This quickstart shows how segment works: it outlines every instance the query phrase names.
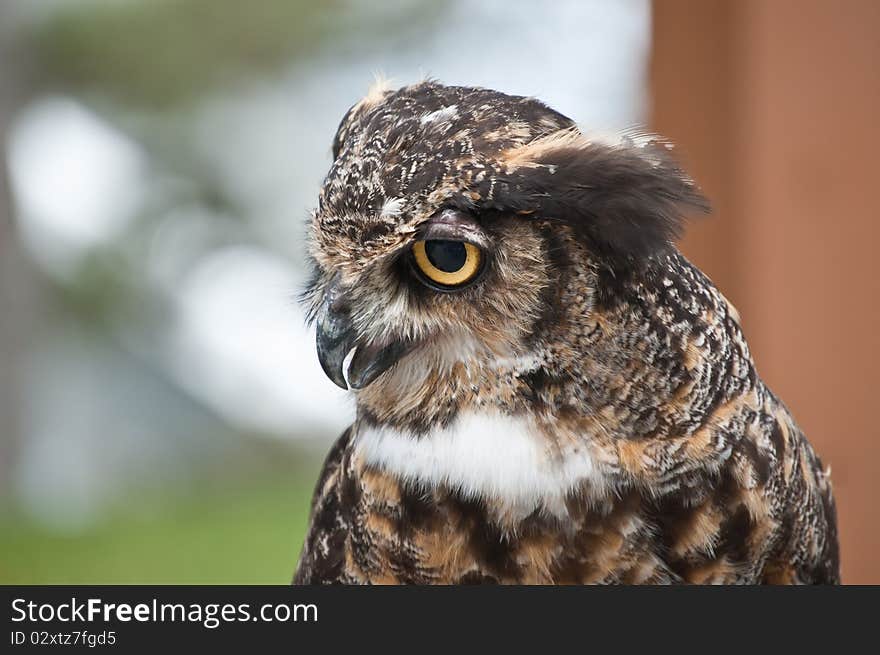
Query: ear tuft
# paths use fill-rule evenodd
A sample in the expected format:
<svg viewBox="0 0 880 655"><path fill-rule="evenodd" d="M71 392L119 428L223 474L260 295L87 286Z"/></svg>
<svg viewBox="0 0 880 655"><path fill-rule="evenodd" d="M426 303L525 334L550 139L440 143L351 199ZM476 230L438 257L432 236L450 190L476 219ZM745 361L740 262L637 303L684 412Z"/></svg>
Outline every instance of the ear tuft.
<svg viewBox="0 0 880 655"><path fill-rule="evenodd" d="M710 206L692 180L671 157L669 144L656 136L629 132L613 140L586 137L575 128L567 128L500 155L497 174L482 177L478 185L479 205L566 223L605 262L615 268L630 267L670 247L683 231L683 213L692 210L707 212Z"/></svg>
<svg viewBox="0 0 880 655"><path fill-rule="evenodd" d="M393 91L394 81L388 78L380 71L375 71L373 75L373 81L369 87L366 95L348 109L339 124L332 143L331 151L334 161L338 158L343 143L346 137L353 119L364 110L374 106L381 102L387 95Z"/></svg>

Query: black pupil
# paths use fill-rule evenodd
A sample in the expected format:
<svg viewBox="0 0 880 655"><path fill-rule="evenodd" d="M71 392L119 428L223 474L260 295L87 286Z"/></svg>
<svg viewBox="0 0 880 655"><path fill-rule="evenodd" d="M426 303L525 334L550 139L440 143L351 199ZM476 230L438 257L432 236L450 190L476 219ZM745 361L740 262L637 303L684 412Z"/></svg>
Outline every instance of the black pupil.
<svg viewBox="0 0 880 655"><path fill-rule="evenodd" d="M465 246L462 242L443 240L427 240L425 243L425 252L431 264L440 270L449 273L457 272L463 268L467 259L467 252Z"/></svg>

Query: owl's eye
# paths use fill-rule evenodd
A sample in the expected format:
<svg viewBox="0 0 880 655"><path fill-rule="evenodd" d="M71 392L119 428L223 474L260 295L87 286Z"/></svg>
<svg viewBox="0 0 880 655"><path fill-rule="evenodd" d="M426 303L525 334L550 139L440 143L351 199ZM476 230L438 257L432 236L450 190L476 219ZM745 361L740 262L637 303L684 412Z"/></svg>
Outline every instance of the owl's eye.
<svg viewBox="0 0 880 655"><path fill-rule="evenodd" d="M462 241L429 239L415 242L412 251L415 268L425 282L430 286L444 290L449 290L461 287L475 279L482 267L482 252L476 245Z"/></svg>

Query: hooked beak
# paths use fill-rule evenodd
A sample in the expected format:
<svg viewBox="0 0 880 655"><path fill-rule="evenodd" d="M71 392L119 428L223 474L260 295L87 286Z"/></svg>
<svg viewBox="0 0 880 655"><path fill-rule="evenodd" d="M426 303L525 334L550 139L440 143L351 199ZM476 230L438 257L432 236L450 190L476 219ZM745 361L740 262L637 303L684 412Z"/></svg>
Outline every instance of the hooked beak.
<svg viewBox="0 0 880 655"><path fill-rule="evenodd" d="M318 314L316 342L318 358L325 374L338 386L344 389L350 388L357 390L365 388L406 354L412 350L415 344L409 341L394 341L384 345L359 342L351 319L349 306L338 283L335 279L327 289L323 302ZM344 361L353 348L356 349L348 367L347 382L344 367Z"/></svg>

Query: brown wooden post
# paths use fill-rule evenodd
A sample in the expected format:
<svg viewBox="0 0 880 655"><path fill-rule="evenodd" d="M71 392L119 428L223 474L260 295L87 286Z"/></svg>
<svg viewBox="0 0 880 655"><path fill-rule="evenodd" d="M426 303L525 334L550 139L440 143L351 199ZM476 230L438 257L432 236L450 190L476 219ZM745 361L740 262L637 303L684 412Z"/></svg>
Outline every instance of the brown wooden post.
<svg viewBox="0 0 880 655"><path fill-rule="evenodd" d="M761 375L791 409L826 463L832 467L840 521L844 582L880 584L880 383L880 117L880 3L873 0L700 0L654 0L653 52L651 66L653 128L677 142L683 160L714 203L717 213L701 225L693 226L682 247L707 272L738 307Z"/></svg>

